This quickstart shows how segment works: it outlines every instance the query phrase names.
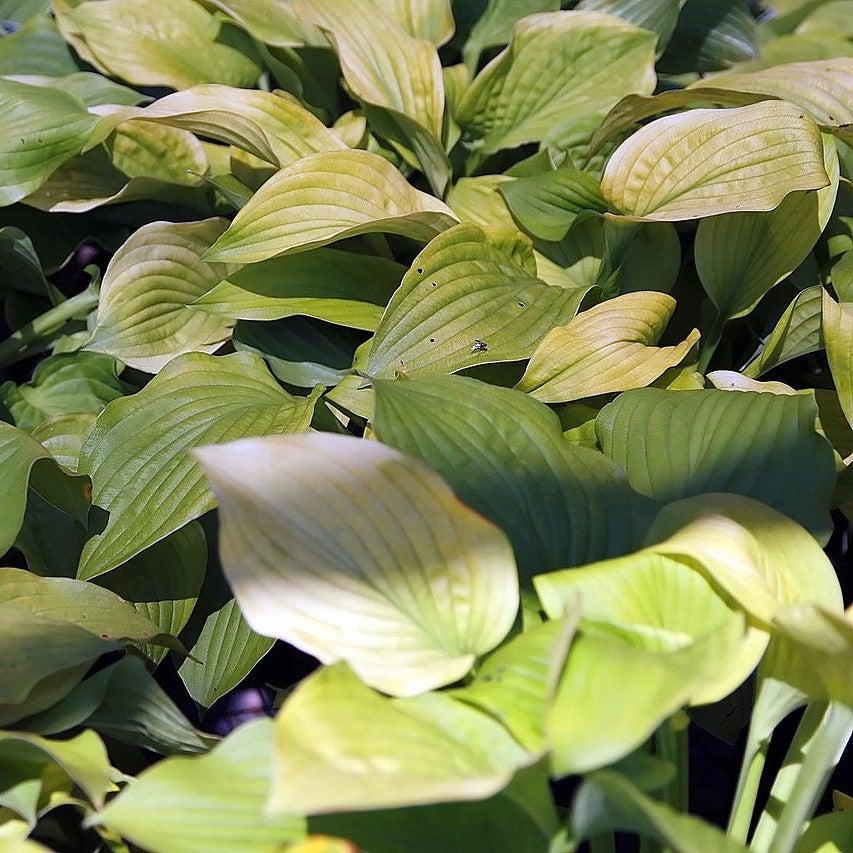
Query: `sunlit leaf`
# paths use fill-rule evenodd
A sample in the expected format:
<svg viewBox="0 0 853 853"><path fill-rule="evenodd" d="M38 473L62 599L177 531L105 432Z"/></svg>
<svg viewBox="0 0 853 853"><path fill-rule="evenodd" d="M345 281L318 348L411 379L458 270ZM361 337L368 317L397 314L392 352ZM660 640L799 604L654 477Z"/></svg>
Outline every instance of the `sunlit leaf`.
<svg viewBox="0 0 853 853"><path fill-rule="evenodd" d="M834 301L824 290L822 296L822 316L821 327L833 380L838 391L840 403L849 423L853 423L853 347L853 313L850 308Z"/></svg>
<svg viewBox="0 0 853 853"><path fill-rule="evenodd" d="M284 439L249 440L197 451L219 500L223 524L220 543L224 571L249 624L260 633L285 639L326 662L344 659L369 683L395 695L410 695L455 681L469 671L476 656L492 649L508 632L518 607L518 581L510 544L498 529L459 502L444 482L424 466L378 443L324 433ZM385 546L376 550L373 537L381 530ZM342 633L342 620L351 627ZM386 643L394 636L393 651Z"/></svg>

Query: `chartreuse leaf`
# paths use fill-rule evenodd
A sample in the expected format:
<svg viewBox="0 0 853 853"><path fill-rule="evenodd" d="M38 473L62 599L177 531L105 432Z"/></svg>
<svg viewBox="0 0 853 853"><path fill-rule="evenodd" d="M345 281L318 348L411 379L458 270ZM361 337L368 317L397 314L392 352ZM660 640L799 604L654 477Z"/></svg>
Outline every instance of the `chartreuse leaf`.
<svg viewBox="0 0 853 853"><path fill-rule="evenodd" d="M445 44L454 34L455 26L450 0L372 0L372 3L386 15L392 18L410 35L416 38L428 40L437 46Z"/></svg>
<svg viewBox="0 0 853 853"><path fill-rule="evenodd" d="M153 853L194 853L202 849L213 853L240 850L249 853L268 853L305 836L305 819L286 815L269 816L265 809L273 770L273 722L268 720L256 720L241 727L208 754L195 757L172 757L158 763L144 771L103 809L88 819L88 824L105 826Z"/></svg>
<svg viewBox="0 0 853 853"><path fill-rule="evenodd" d="M234 145L273 165L284 166L306 155L331 150L340 150L346 147L339 137L299 103L284 95L261 91L234 88L222 85L211 84L197 86L162 97L143 110L128 110L104 116L103 122L113 126L129 119L137 119L174 126L228 144Z"/></svg>
<svg viewBox="0 0 853 853"><path fill-rule="evenodd" d="M557 416L542 404L514 390L494 387L470 378L453 376L441 378L375 382L376 402L373 425L379 440L420 459L446 479L463 501L498 525L510 537L523 578L527 579L537 572L577 565L632 550L640 543L647 520L645 501L625 486L624 475L600 453L565 442Z"/></svg>
<svg viewBox="0 0 853 853"><path fill-rule="evenodd" d="M655 35L612 16L594 12L552 12L527 16L515 25L511 44L477 75L460 102L457 119L463 130L463 143L483 155L529 142L547 140L560 126L589 113L604 113L621 98L633 92L649 94L655 86L654 64Z"/></svg>
<svg viewBox="0 0 853 853"><path fill-rule="evenodd" d="M663 293L639 291L611 299L580 313L567 324L553 329L542 339L517 387L546 403L564 402L646 386L666 371L682 362L698 340L700 334L695 329L677 346L655 347L675 308L675 299Z"/></svg>
<svg viewBox="0 0 853 853"><path fill-rule="evenodd" d="M203 443L261 434L304 430L310 422L316 397L296 398L283 391L257 356L241 353L220 357L192 353L172 360L140 393L114 401L103 411L85 440L80 465L93 479L93 503L110 514L105 528L87 541L77 575L87 580L112 570L216 505L199 468L187 451Z"/></svg>
<svg viewBox="0 0 853 853"><path fill-rule="evenodd" d="M493 653L482 662L475 677L467 686L450 691L450 696L474 705L501 722L521 745L533 752L544 748L546 741L545 725L547 712L554 695L577 621L573 616L562 619L558 618L535 626L517 636Z"/></svg>
<svg viewBox="0 0 853 853"><path fill-rule="evenodd" d="M86 495L88 484L86 478L70 476L59 467L45 448L26 433L8 424L0 422L0 464L4 474L0 482L0 553L5 553L15 540L24 518L29 489L36 493L48 503L80 521L84 521L88 507Z"/></svg>
<svg viewBox="0 0 853 853"><path fill-rule="evenodd" d="M600 771L589 776L584 780L576 794L572 805L571 824L573 837L578 841L585 840L616 830L633 833L659 842L662 846L684 853L745 853L745 847L713 826L693 816L680 813L672 808L645 795L627 779L612 771Z"/></svg>
<svg viewBox="0 0 853 853"><path fill-rule="evenodd" d="M83 414L97 414L111 401L123 395L125 386L118 377L120 365L112 358L99 354L81 352L55 355L39 363L30 382L19 386L9 382L0 387L0 398L20 428L32 432L52 417L68 413Z"/></svg>
<svg viewBox="0 0 853 853"><path fill-rule="evenodd" d="M831 445L815 431L817 407L809 396L782 396L752 392L710 390L692 391L670 391L659 389L641 389L626 392L602 409L597 418L596 432L604 453L626 471L630 485L640 493L664 502L706 492L729 491L759 500L790 516L821 538L828 534L828 514L835 477Z"/></svg>
<svg viewBox="0 0 853 853"><path fill-rule="evenodd" d="M538 175L522 178L503 184L498 188L513 216L523 229L536 238L554 242L562 240L578 217L585 212L601 213L607 210L607 205L601 195L599 183L591 175L572 169L557 169Z"/></svg>
<svg viewBox="0 0 853 853"><path fill-rule="evenodd" d="M827 292L822 292L822 313L821 330L826 349L833 380L838 393L840 403L849 423L853 424L853 312L849 307L835 302Z"/></svg>
<svg viewBox="0 0 853 853"><path fill-rule="evenodd" d="M196 308L192 303L226 277L228 270L225 266L205 261L202 256L227 227L227 220L214 218L199 222L181 223L157 222L146 225L131 236L111 259L101 286L94 331L86 346L88 350L110 354L133 367L154 374L176 355L198 351L213 352L230 336L232 322Z"/></svg>
<svg viewBox="0 0 853 853"><path fill-rule="evenodd" d="M88 113L83 103L73 96L56 89L0 79L0 184L0 206L13 204L39 188L62 164L82 151L99 122L98 118Z"/></svg>
<svg viewBox="0 0 853 853"><path fill-rule="evenodd" d="M247 266L230 274L227 281L223 282L195 301L194 305L212 314L226 318L253 320L275 320L296 315L303 315L338 324L373 331L378 325L384 308L406 269L390 259L327 248L321 248L294 256L286 256Z"/></svg>
<svg viewBox="0 0 853 853"><path fill-rule="evenodd" d="M443 195L451 170L442 142L442 130L445 99L441 65L434 45L429 41L411 36L397 21L387 15L370 0L340 0L332 7L320 0L295 0L295 8L301 17L321 28L336 49L344 77L351 92L365 105L378 132L390 140L410 149L428 177L436 194Z"/></svg>
<svg viewBox="0 0 853 853"><path fill-rule="evenodd" d="M74 72L62 76L18 75L14 78L31 85L46 86L62 90L76 97L88 107L92 107L105 104L131 106L149 102L150 98L130 88L119 84L99 74L77 71L75 66Z"/></svg>
<svg viewBox="0 0 853 853"><path fill-rule="evenodd" d="M478 364L518 360L529 357L544 333L573 316L588 288L572 290L546 284L531 272L529 263L520 264L525 256L533 260L529 242L515 232L488 230L471 225L459 225L438 236L419 254L391 300L377 330L366 371L376 377L390 377L398 370L413 376L451 372ZM510 253L520 247L522 255Z"/></svg>
<svg viewBox="0 0 853 853"><path fill-rule="evenodd" d="M18 745L24 745L43 754L52 762L58 765L61 769L73 782L79 786L94 805L101 806L107 793L116 790L113 780L114 774L110 766L106 748L98 736L93 731L85 731L72 738L65 740L51 740L38 735L21 732L10 732L0 731L0 744L14 743Z"/></svg>
<svg viewBox="0 0 853 853"><path fill-rule="evenodd" d="M406 699L387 699L360 682L345 663L325 667L302 682L286 701L275 722L275 766L270 806L273 813L295 811L310 814L348 810L352 811L485 798L504 788L518 769L533 762L534 757L523 750L495 719L443 693L429 693Z"/></svg>
<svg viewBox="0 0 853 853"><path fill-rule="evenodd" d="M259 5L256 0L210 0L210 5L226 13L258 40L277 47L299 47L307 45L323 45L324 41L320 32L299 17L294 9L292 0L270 4Z"/></svg>
<svg viewBox="0 0 853 853"><path fill-rule="evenodd" d="M581 0L577 9L603 12L620 17L640 27L655 32L658 36L658 52L663 52L675 29L679 13L687 0Z"/></svg>
<svg viewBox="0 0 853 853"><path fill-rule="evenodd" d="M0 43L0 76L31 74L59 76L77 71L77 66L67 45L54 22L45 14L38 14L25 23L15 32L9 33L5 31ZM0 11L0 19L8 17Z"/></svg>
<svg viewBox="0 0 853 853"><path fill-rule="evenodd" d="M458 680L470 670L476 656L492 649L508 632L518 609L518 578L510 544L500 530L457 500L446 483L419 463L378 443L318 432L300 437L255 439L196 451L220 502L220 550L225 574L248 623L261 634L285 639L325 662L345 659L366 682L395 695L410 695Z"/></svg>
<svg viewBox="0 0 853 853"><path fill-rule="evenodd" d="M180 89L203 83L219 83L237 86L252 86L257 80L261 70L252 59L227 44L218 42L221 23L200 5L190 0L174 0L166 6L155 7L142 0L87 0L64 13L63 18L99 64L115 76L137 85L162 86Z"/></svg>
<svg viewBox="0 0 853 853"><path fill-rule="evenodd" d="M602 193L615 210L626 215L657 221L676 221L739 211L772 211L790 192L819 189L830 184L824 165L820 128L798 107L783 102L769 101L728 110L699 109L655 120L629 137L609 159L602 182Z"/></svg>
<svg viewBox="0 0 853 853"><path fill-rule="evenodd" d="M695 697L699 697L709 675L716 675L717 661L730 659L743 640L745 622L740 615L681 649L655 650L627 641L611 628L588 623L573 640L560 684L548 715L547 730L552 750L551 765L557 775L580 773L606 766L626 756L642 745L664 721Z"/></svg>
<svg viewBox="0 0 853 853"><path fill-rule="evenodd" d="M176 637L187 623L197 602L205 574L207 558L207 548L203 530L197 522L191 522L132 558L124 565L98 578L99 585L111 590L133 605L137 611L159 627L162 633ZM146 645L144 652L158 663L165 653L164 649Z"/></svg>
<svg viewBox="0 0 853 853"><path fill-rule="evenodd" d="M279 255L305 251L348 237L375 232L390 232L426 242L456 222L453 212L439 200L413 188L387 160L371 152L354 149L306 156L281 170L266 183L238 213L232 224L206 254L208 261L254 263Z"/></svg>
<svg viewBox="0 0 853 853"><path fill-rule="evenodd" d="M550 618L557 619L575 599L582 601L581 629L587 626L607 630L617 638L648 651L660 653L675 652L703 642L706 636L736 632L742 621L738 606L726 603L709 581L691 567L675 559L647 550L632 555L590 565L537 576L534 581L542 606ZM692 704L704 704L717 701L730 693L744 681L757 665L767 645L767 633L750 628L741 642L721 646L723 654L709 666L704 667L702 680L693 685L689 699Z"/></svg>
<svg viewBox="0 0 853 853"><path fill-rule="evenodd" d="M823 347L822 313L823 287L813 286L799 292L794 298L778 320L775 326L755 357L743 370L744 375L755 379L775 367L801 355L816 351Z"/></svg>
<svg viewBox="0 0 853 853"><path fill-rule="evenodd" d="M830 185L815 192L794 192L789 195L772 211L731 213L702 219L697 229L694 251L696 269L703 286L715 305L719 316L725 321L747 314L771 288L798 267L812 249L829 221L835 203L839 179L838 158L834 139L824 136L825 167L831 181Z"/></svg>
<svg viewBox="0 0 853 853"><path fill-rule="evenodd" d="M709 86L713 88L764 95L793 103L808 111L817 123L829 126L840 126L853 122L853 57L840 57L812 62L794 62L748 73L730 72L716 75L694 84L692 88Z"/></svg>
<svg viewBox="0 0 853 853"><path fill-rule="evenodd" d="M83 439L95 420L95 414L68 414L53 416L43 421L32 430L31 436L46 449L59 465L71 472L76 473Z"/></svg>

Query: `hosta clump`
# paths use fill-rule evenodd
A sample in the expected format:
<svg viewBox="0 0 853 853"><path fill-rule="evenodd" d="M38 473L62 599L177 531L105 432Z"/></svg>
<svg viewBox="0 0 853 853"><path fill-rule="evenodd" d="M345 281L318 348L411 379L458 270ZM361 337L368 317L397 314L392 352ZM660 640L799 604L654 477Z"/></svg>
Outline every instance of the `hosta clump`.
<svg viewBox="0 0 853 853"><path fill-rule="evenodd" d="M0 290L5 328L0 350L0 668L0 845L4 850L293 851L606 851L640 840L644 850L798 853L852 849L851 791L839 768L853 727L853 618L844 591L853 485L853 71L849 3L830 0L583 0L565 3L449 0L0 0Z"/></svg>

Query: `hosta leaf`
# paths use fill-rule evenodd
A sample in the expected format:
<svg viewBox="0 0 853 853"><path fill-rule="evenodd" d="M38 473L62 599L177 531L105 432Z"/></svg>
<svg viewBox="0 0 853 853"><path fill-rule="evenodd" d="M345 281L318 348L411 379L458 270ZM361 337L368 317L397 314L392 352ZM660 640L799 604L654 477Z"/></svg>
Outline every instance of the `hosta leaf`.
<svg viewBox="0 0 853 853"><path fill-rule="evenodd" d="M141 228L114 255L106 271L100 292L95 328L86 349L113 355L132 367L154 373L175 356L188 352L217 350L230 335L231 322L194 307L192 303L227 276L228 269L222 265L207 262L201 258L229 223L224 219L215 218L193 223L154 222Z"/></svg>
<svg viewBox="0 0 853 853"><path fill-rule="evenodd" d="M282 0L272 3L258 4L256 0L209 0L210 5L224 12L236 21L257 39L271 45L278 47L300 47L307 44L320 46L324 43L322 35L312 26L297 15L292 0Z"/></svg>
<svg viewBox="0 0 853 853"><path fill-rule="evenodd" d="M564 402L646 386L685 358L700 336L696 329L679 345L668 347L655 347L675 308L675 300L666 294L640 291L611 299L580 313L567 324L551 330L542 340L533 355L518 388L547 403Z"/></svg>
<svg viewBox="0 0 853 853"><path fill-rule="evenodd" d="M271 164L284 166L306 155L329 150L340 150L346 147L339 137L299 103L287 96L261 91L234 88L222 85L211 84L197 86L165 96L142 110L130 110L107 116L102 121L114 125L128 119L136 118L178 127L240 148Z"/></svg>
<svg viewBox="0 0 853 853"><path fill-rule="evenodd" d="M514 26L518 20L537 13L558 11L560 7L560 0L488 0L487 6L473 27L463 48L463 57L469 70L476 70L480 55L486 49L505 45L511 40Z"/></svg>
<svg viewBox="0 0 853 853"><path fill-rule="evenodd" d="M190 0L174 0L164 7L150 5L144 0L87 0L66 13L66 22L101 66L107 68L111 74L138 85L163 86L180 89L203 83L219 83L238 86L252 86L256 81L261 71L252 59L227 44L219 42L220 22L200 5Z"/></svg>
<svg viewBox="0 0 853 853"><path fill-rule="evenodd" d="M472 704L500 721L520 744L532 752L541 749L545 746L545 723L547 711L553 698L575 627L574 617L554 619L531 628L501 647L482 662L474 679L467 686L450 691L450 695L459 700Z"/></svg>
<svg viewBox="0 0 853 853"><path fill-rule="evenodd" d="M552 768L557 775L586 772L605 766L628 755L644 743L659 725L699 693L716 661L728 659L744 637L744 619L738 617L716 631L681 649L655 650L639 646L620 638L606 628L583 627L573 641L557 692L548 716L548 735L552 750Z"/></svg>
<svg viewBox="0 0 853 853"><path fill-rule="evenodd" d="M770 101L731 110L693 110L653 121L628 138L610 158L602 182L602 194L615 209L624 214L659 221L675 221L738 211L763 211L775 208L792 191L819 189L829 185L823 161L823 148L819 128L800 108L787 103Z"/></svg>
<svg viewBox="0 0 853 853"><path fill-rule="evenodd" d="M0 206L12 204L40 187L63 163L83 150L98 122L97 117L90 115L78 99L60 90L0 79L0 161Z"/></svg>
<svg viewBox="0 0 853 853"><path fill-rule="evenodd" d="M454 34L455 26L450 0L372 0L372 3L386 15L392 18L410 35L416 38L425 39L438 46L445 44Z"/></svg>
<svg viewBox="0 0 853 853"><path fill-rule="evenodd" d="M62 90L76 97L88 107L105 104L131 106L150 101L151 99L130 88L118 84L99 74L88 72L78 72L75 67L74 72L57 77L36 75L17 76L13 78L31 85L46 86Z"/></svg>
<svg viewBox="0 0 853 853"><path fill-rule="evenodd" d="M715 827L691 815L679 813L672 808L645 795L625 778L611 771L600 771L586 778L577 793L572 806L571 823L574 838L589 839L615 830L634 833L659 842L662 846L685 853L745 853L745 847Z"/></svg>
<svg viewBox="0 0 853 853"><path fill-rule="evenodd" d="M751 311L768 290L798 267L812 249L829 221L836 199L839 177L837 152L832 137L824 137L825 167L831 181L830 185L816 192L797 192L789 194L776 209L761 213L732 213L704 219L699 223L694 248L696 269L704 288L714 303L721 319L733 319Z"/></svg>
<svg viewBox="0 0 853 853"><path fill-rule="evenodd" d="M849 307L835 302L827 292L822 292L822 316L821 327L833 380L839 396L840 403L849 423L853 424L853 312Z"/></svg>
<svg viewBox="0 0 853 853"><path fill-rule="evenodd" d="M326 662L345 659L366 682L395 695L408 695L456 681L469 671L476 656L492 649L508 632L518 607L518 581L510 544L497 528L460 503L444 482L424 466L378 443L320 433L295 438L252 440L197 451L219 500L222 523L220 546L224 571L249 624L261 634L282 638ZM381 529L384 546L378 550L374 544ZM352 503L356 483L361 501ZM341 633L342 618L351 628Z"/></svg>
<svg viewBox="0 0 853 853"><path fill-rule="evenodd" d="M853 123L853 58L841 57L836 59L808 62L795 62L749 73L730 72L716 75L694 84L694 88L709 86L713 88L764 95L791 102L808 111L815 121L825 125L836 126Z"/></svg>
<svg viewBox="0 0 853 853"><path fill-rule="evenodd" d="M31 432L54 416L69 414L97 414L111 401L123 395L125 388L124 383L118 378L119 366L114 359L99 354L75 353L54 355L44 360L36 367L30 382L19 386L9 383L0 386L0 399L12 415L18 428Z"/></svg>
<svg viewBox="0 0 853 853"><path fill-rule="evenodd" d="M397 369L412 376L451 372L477 364L519 360L529 356L545 332L574 315L587 289L570 290L545 284L519 262L519 256L507 253L516 245L500 241L516 238L504 231L485 231L474 225L460 225L435 238L416 258L390 302L378 328L368 363L368 372L375 376L393 376Z"/></svg>
<svg viewBox="0 0 853 853"><path fill-rule="evenodd" d="M276 812L292 810L310 814L346 810L359 810L485 798L507 785L516 770L532 761L496 720L442 693L431 693L408 699L387 699L361 683L344 663L325 668L306 679L287 700L276 720L276 761L270 808Z"/></svg>
<svg viewBox="0 0 853 853"><path fill-rule="evenodd" d="M823 288L815 286L806 289L797 294L779 319L757 355L743 371L747 377L756 378L776 366L796 357L818 350L823 346L822 317Z"/></svg>
<svg viewBox="0 0 853 853"><path fill-rule="evenodd" d="M77 576L87 579L108 572L215 506L214 498L205 485L203 474L186 450L211 441L225 441L242 436L305 430L310 423L315 397L295 398L282 391L257 356L241 353L220 357L192 353L172 360L140 393L112 402L101 414L85 441L80 466L93 480L93 503L110 514L105 528L87 542Z"/></svg>
<svg viewBox="0 0 853 853"><path fill-rule="evenodd" d="M396 21L382 13L371 0L338 0L333 8L321 0L295 0L295 7L302 18L320 27L335 47L348 88L365 106L381 109L372 119L379 133L411 149L427 175L435 192L441 196L451 173L441 140L445 100L441 66L434 45L427 40L413 37ZM408 6L413 0L394 3L384 0L384 5Z"/></svg>
<svg viewBox="0 0 853 853"><path fill-rule="evenodd" d="M551 619L559 618L576 599L582 602L581 626L589 624L609 631L636 646L655 652L667 652L686 648L710 635L736 629L741 623L739 609L725 602L712 585L689 565L650 551L642 551L632 555L590 565L537 576L534 581L542 606ZM694 686L689 698L692 705L718 701L738 687L757 665L767 645L768 635L750 628L741 643L734 643L720 650L727 651L706 667L702 681Z"/></svg>
<svg viewBox="0 0 853 853"><path fill-rule="evenodd" d="M144 771L102 810L89 818L89 824L106 826L153 853L194 853L201 849L213 853L240 850L249 853L268 853L302 837L305 831L304 820L295 816L268 816L265 809L272 775L273 722L268 720L258 720L241 727L206 756L169 758Z"/></svg>
<svg viewBox="0 0 853 853"><path fill-rule="evenodd" d="M606 203L601 195L598 181L588 174L571 169L558 169L534 176L522 178L500 185L499 189L516 221L532 236L547 241L558 241L563 239L571 226L583 212L603 212L607 210Z"/></svg>
<svg viewBox="0 0 853 853"><path fill-rule="evenodd" d="M115 790L113 775L106 749L98 736L93 731L85 731L68 740L52 740L23 732L0 732L0 743L5 744L11 743L25 744L31 748L37 750L59 766L83 791L93 804L101 806L107 793Z"/></svg>
<svg viewBox="0 0 853 853"><path fill-rule="evenodd" d="M687 0L581 0L577 9L603 12L620 17L639 27L655 32L659 37L658 50L660 53L669 41L676 26L680 11Z"/></svg>
<svg viewBox="0 0 853 853"><path fill-rule="evenodd" d="M815 432L817 410L814 401L805 396L781 396L751 392L730 392L717 390L687 391L644 389L626 392L600 411L595 428L604 453L624 469L634 490L664 502L707 492L733 492L767 503L802 524L820 538L829 531L827 513L835 477L831 446Z"/></svg>
<svg viewBox="0 0 853 853"><path fill-rule="evenodd" d="M493 387L467 377L445 377L426 380L376 381L376 405L373 423L378 439L424 461L451 484L461 499L502 528L512 541L522 576L584 563L607 556L625 553L638 545L645 525L645 503L626 487L622 473L598 452L572 446L564 440L558 420L545 406L514 390Z"/></svg>
<svg viewBox="0 0 853 853"><path fill-rule="evenodd" d="M426 242L456 222L452 212L440 201L412 187L388 161L370 152L354 149L307 156L283 169L267 182L238 213L231 226L207 253L208 261L254 263L279 255L305 251L348 237L375 232L390 232Z"/></svg>
<svg viewBox="0 0 853 853"><path fill-rule="evenodd" d="M159 627L162 633L177 636L187 623L196 604L205 574L207 551L204 532L198 523L192 522L134 557L124 565L99 578L99 585L111 590L133 605L137 611ZM166 652L162 648L148 646L143 651L158 663Z"/></svg>
<svg viewBox="0 0 853 853"><path fill-rule="evenodd" d="M228 279L195 301L195 305L210 313L227 318L254 320L274 320L297 315L305 315L329 322L372 331L377 327L385 306L405 271L404 267L389 259L339 250L323 248L293 256L286 256L247 266L229 275Z"/></svg>
<svg viewBox="0 0 853 853"><path fill-rule="evenodd" d="M14 33L4 34L0 42L0 76L30 74L61 76L78 70L67 44L58 30L56 25L48 16L40 14L32 18ZM0 18L6 17L0 13Z"/></svg>
<svg viewBox="0 0 853 853"><path fill-rule="evenodd" d="M554 12L528 16L516 24L510 46L479 73L463 97L457 118L462 129L464 143L481 154L547 139L556 125L568 123L572 118L592 112L605 112L622 97L633 92L650 93L654 85L653 70L655 35L612 16L591 12Z"/></svg>
<svg viewBox="0 0 853 853"><path fill-rule="evenodd" d="M88 484L86 478L70 476L60 469L46 449L26 433L8 424L0 422L0 463L4 476L0 480L0 554L5 553L15 540L24 518L29 489L39 494L47 503L60 509L80 521L84 521L88 507L86 493Z"/></svg>
<svg viewBox="0 0 853 853"><path fill-rule="evenodd" d="M53 416L43 421L33 429L31 434L34 439L42 444L59 465L74 473L77 471L82 442L95 420L96 414L69 414Z"/></svg>

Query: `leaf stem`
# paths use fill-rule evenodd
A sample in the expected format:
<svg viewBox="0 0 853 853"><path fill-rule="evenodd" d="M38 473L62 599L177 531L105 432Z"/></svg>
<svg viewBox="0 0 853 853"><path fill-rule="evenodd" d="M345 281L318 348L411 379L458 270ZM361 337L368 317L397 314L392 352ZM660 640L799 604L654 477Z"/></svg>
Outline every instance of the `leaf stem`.
<svg viewBox="0 0 853 853"><path fill-rule="evenodd" d="M68 321L88 313L98 305L98 295L93 289L88 289L48 310L17 330L0 344L0 367L13 363L21 351L35 343L55 335Z"/></svg>
<svg viewBox="0 0 853 853"><path fill-rule="evenodd" d="M770 742L768 737L758 742L753 750L749 750L749 745L745 755L737 790L728 825L728 834L740 842L746 842L750 827Z"/></svg>
<svg viewBox="0 0 853 853"><path fill-rule="evenodd" d="M707 334L703 334L700 343L697 366L698 372L704 375L721 341L724 328L725 322L721 315L716 314Z"/></svg>

